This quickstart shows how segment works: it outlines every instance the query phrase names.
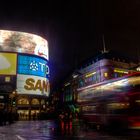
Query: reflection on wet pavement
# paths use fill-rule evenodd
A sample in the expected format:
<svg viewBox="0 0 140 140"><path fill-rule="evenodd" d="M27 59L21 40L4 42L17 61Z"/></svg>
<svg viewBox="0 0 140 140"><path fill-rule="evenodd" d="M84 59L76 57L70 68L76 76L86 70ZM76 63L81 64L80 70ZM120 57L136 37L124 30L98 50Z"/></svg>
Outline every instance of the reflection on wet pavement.
<svg viewBox="0 0 140 140"><path fill-rule="evenodd" d="M128 138L132 140L137 140L133 138L118 136L110 136L110 135L103 132L99 132L95 130L86 128L85 125L81 124L77 121L75 121L68 123L64 124L64 122L59 122L51 120L46 120L48 121L18 121L11 125L1 126L0 129L0 140L78 140L103 140L128 140Z"/></svg>

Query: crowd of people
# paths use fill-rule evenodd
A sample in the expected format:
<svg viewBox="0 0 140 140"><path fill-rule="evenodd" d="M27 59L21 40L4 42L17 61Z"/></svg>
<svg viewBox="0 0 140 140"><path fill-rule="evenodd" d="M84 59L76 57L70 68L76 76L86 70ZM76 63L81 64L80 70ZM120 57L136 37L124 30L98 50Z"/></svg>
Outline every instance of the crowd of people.
<svg viewBox="0 0 140 140"><path fill-rule="evenodd" d="M73 113L69 111L61 111L58 115L59 126L61 130L61 132L70 132L72 130L73 120L78 120L78 113L76 112L77 113Z"/></svg>

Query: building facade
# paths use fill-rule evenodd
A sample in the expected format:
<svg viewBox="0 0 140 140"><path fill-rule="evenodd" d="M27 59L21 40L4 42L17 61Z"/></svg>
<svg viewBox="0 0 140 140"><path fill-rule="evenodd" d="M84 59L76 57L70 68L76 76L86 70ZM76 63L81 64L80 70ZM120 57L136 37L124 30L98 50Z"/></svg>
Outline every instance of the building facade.
<svg viewBox="0 0 140 140"><path fill-rule="evenodd" d="M48 110L47 109L47 100L50 92L49 75L49 62L48 41L43 38L37 35L32 34L23 32L12 31L4 30L0 30L0 60L1 64L0 69L0 97L4 100L0 103L4 105L2 105L1 109L6 110L11 110L18 113L20 118L22 119L26 119L37 118L41 112Z"/></svg>
<svg viewBox="0 0 140 140"><path fill-rule="evenodd" d="M81 67L69 77L65 82L63 86L63 90L61 94L61 97L63 94L63 101L60 101L65 105L67 105L71 107L69 108L75 111L73 112L78 111L78 108L76 106L77 105L78 93L77 89L99 83L107 80L112 79L126 75L132 73L136 71L136 69L132 69L138 65L138 63L134 62L136 63L128 62L130 61L123 59L125 58L120 59L118 55L117 60L112 54L108 53L103 53L94 58L87 61L87 62L80 66ZM70 106L74 106L76 107L75 108Z"/></svg>

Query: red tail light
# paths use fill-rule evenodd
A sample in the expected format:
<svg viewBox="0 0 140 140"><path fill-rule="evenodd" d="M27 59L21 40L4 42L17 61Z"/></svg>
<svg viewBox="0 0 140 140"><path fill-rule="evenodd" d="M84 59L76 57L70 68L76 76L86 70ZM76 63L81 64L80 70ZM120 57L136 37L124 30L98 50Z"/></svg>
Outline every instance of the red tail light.
<svg viewBox="0 0 140 140"><path fill-rule="evenodd" d="M140 116L131 116L133 117L128 117L129 127L131 129L140 129Z"/></svg>

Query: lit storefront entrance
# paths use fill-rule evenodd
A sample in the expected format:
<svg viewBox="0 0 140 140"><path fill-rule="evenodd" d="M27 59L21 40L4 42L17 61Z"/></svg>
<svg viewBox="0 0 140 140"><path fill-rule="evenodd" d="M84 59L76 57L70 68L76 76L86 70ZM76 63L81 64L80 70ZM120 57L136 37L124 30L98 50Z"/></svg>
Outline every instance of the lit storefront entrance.
<svg viewBox="0 0 140 140"><path fill-rule="evenodd" d="M38 116L40 112L39 110L17 110L17 112L19 116L19 120L34 120L38 119Z"/></svg>
<svg viewBox="0 0 140 140"><path fill-rule="evenodd" d="M18 110L17 112L19 116L19 120L29 120L29 110Z"/></svg>
<svg viewBox="0 0 140 140"><path fill-rule="evenodd" d="M47 103L46 99L47 101L46 97L45 99L40 97L40 98L36 96L33 97L33 96L29 98L30 97L24 96L20 96L17 98L16 105L17 111L19 118L19 120L35 120L39 119L39 116L41 112L46 112L46 106L47 108L46 101Z"/></svg>

